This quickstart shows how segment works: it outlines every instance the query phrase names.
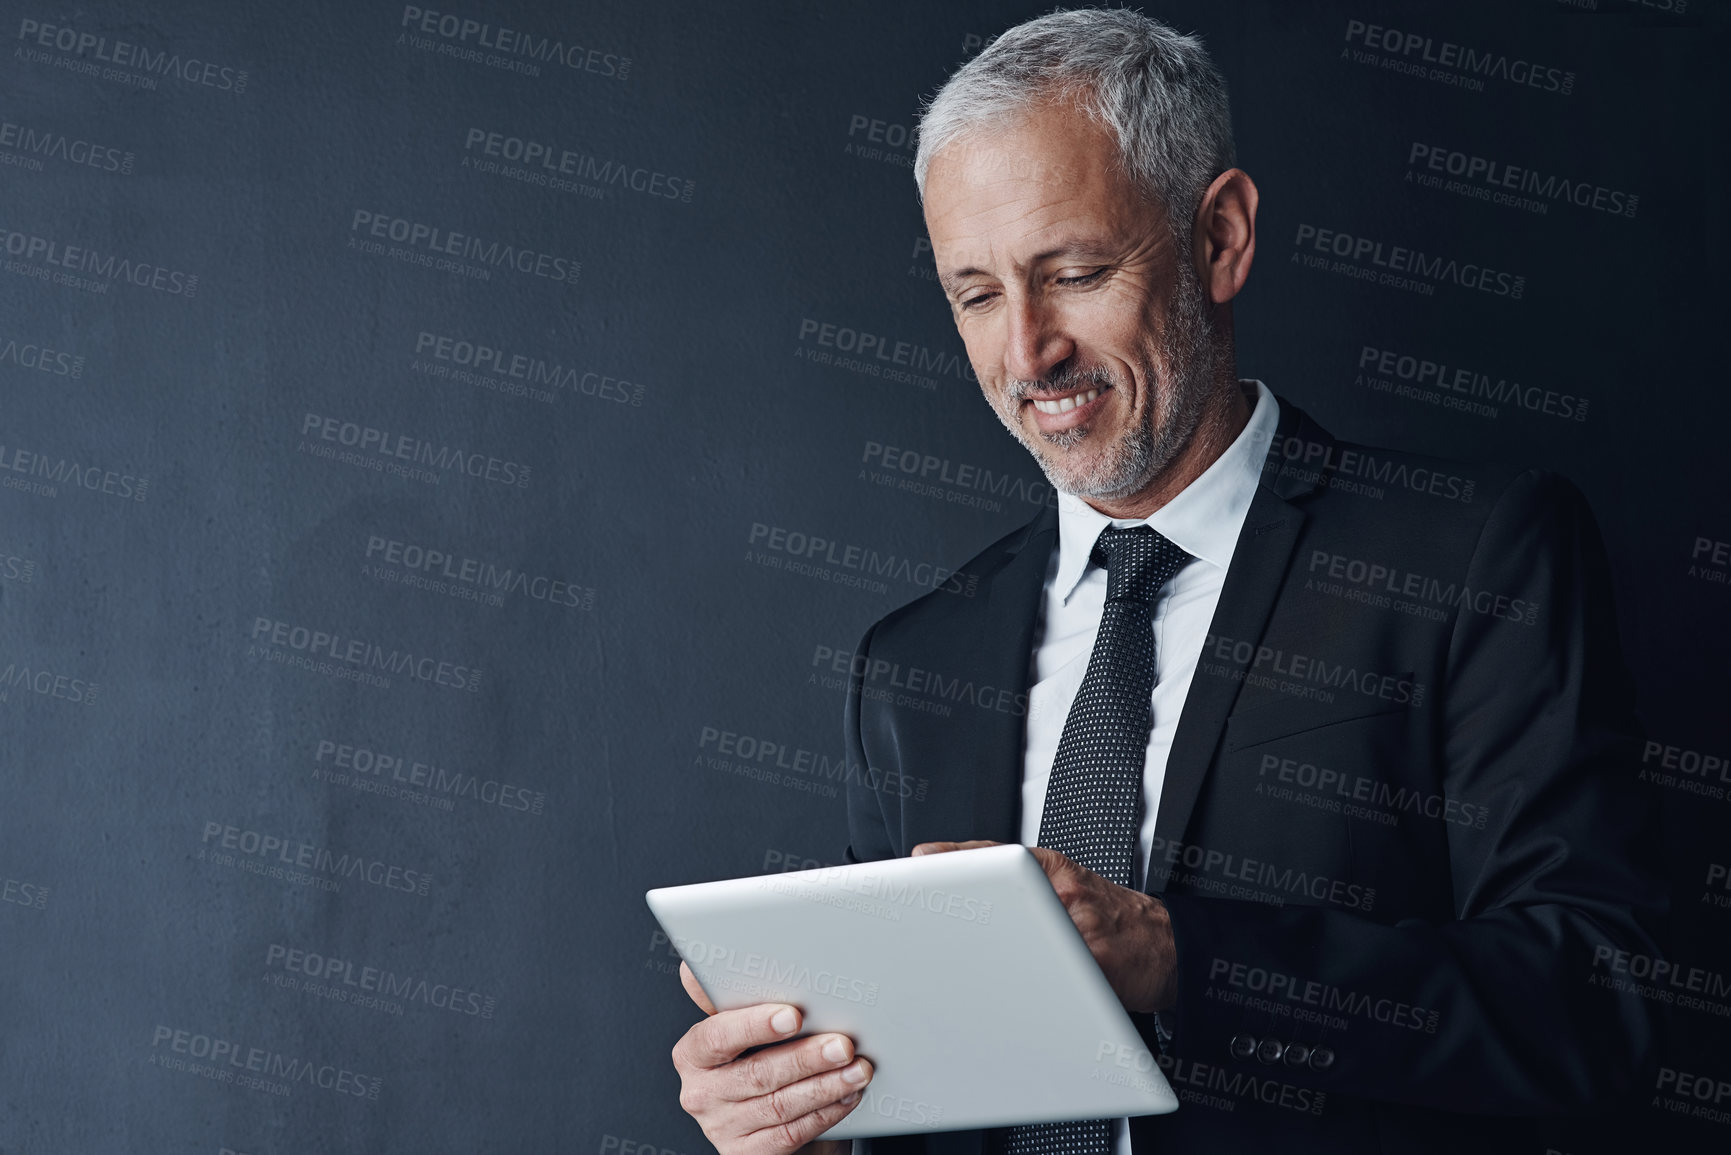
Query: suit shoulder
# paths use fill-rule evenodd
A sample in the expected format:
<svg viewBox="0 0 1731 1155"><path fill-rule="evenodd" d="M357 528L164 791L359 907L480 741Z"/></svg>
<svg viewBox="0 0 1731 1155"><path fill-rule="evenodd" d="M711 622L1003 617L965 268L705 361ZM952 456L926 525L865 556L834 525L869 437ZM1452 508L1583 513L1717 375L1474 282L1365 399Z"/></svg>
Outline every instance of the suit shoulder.
<svg viewBox="0 0 1731 1155"><path fill-rule="evenodd" d="M1032 550L1042 564L1056 535L1057 517L1055 507L1047 507L1029 521L1005 534L979 551L957 568L952 580L887 613L868 630L867 637L880 639L910 631L917 633L939 623L952 624L956 616L984 603L985 594L1012 564L1030 560L1023 555Z"/></svg>
<svg viewBox="0 0 1731 1155"><path fill-rule="evenodd" d="M1319 451L1312 443L1292 438L1273 444L1264 474L1310 473L1317 480L1316 497L1366 500L1364 513L1386 519L1413 519L1436 530L1446 527L1462 532L1476 531L1499 505L1509 502L1536 512L1583 505L1579 489L1567 478L1552 471L1495 460L1468 462L1415 451L1330 438Z"/></svg>
<svg viewBox="0 0 1731 1155"><path fill-rule="evenodd" d="M1565 532L1593 521L1585 499L1575 484L1555 471L1495 460L1470 462L1337 437L1300 408L1282 398L1281 424L1266 455L1261 486L1290 501L1296 501L1332 536L1341 532L1367 546L1403 544L1423 555L1467 556L1479 547L1486 532L1504 537L1510 526L1526 525L1534 533Z"/></svg>

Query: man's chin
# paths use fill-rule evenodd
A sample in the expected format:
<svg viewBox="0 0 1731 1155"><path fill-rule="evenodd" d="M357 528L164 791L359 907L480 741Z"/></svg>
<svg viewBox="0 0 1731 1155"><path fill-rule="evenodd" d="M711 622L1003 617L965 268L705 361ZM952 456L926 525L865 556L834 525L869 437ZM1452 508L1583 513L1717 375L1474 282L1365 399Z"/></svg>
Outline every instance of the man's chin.
<svg viewBox="0 0 1731 1155"><path fill-rule="evenodd" d="M1039 463L1048 480L1058 492L1087 497L1111 497L1120 487L1110 478L1106 477L1098 462L1076 460L1068 458L1057 460L1048 455L1038 455Z"/></svg>

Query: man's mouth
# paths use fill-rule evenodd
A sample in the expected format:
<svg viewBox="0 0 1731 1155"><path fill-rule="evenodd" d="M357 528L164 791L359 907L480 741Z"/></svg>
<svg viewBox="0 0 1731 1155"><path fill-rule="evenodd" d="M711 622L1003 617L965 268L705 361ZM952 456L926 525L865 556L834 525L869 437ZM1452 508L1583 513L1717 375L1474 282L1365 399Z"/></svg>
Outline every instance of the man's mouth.
<svg viewBox="0 0 1731 1155"><path fill-rule="evenodd" d="M1051 415L1061 414L1092 402L1102 393L1102 387L1095 387L1059 398L1049 399L1034 397L1027 398L1039 412Z"/></svg>

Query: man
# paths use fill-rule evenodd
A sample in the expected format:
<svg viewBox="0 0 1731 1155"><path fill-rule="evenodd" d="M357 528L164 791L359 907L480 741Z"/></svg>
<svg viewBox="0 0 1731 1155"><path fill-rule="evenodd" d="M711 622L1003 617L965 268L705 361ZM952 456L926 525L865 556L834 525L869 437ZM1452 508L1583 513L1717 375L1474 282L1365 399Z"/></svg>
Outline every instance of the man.
<svg viewBox="0 0 1731 1155"><path fill-rule="evenodd" d="M980 584L973 600L935 592L874 624L857 655L1028 691L1028 717L941 718L852 691L845 716L850 757L875 769L930 778L925 800L850 791L850 862L999 842L1031 844L1089 947L1182 1098L1174 1115L872 1140L871 1151L987 1154L1542 1150L1526 1129L1533 1118L1587 1109L1626 1093L1654 1050L1647 1004L1598 984L1593 961L1619 949L1651 954L1664 892L1643 868L1653 816L1634 784L1632 693L1619 651L1602 548L1586 506L1570 485L1540 471L1474 467L1346 444L1235 368L1231 304L1253 264L1258 190L1234 163L1224 86L1197 42L1129 11L1058 12L1008 31L949 81L923 116L916 170L940 279L988 402L1065 496L964 567ZM675 1047L684 1104L724 1154L794 1151L852 1110L871 1068L840 1035L797 1040L798 1010L770 1004L717 1015L685 970L686 988L710 1015Z"/></svg>

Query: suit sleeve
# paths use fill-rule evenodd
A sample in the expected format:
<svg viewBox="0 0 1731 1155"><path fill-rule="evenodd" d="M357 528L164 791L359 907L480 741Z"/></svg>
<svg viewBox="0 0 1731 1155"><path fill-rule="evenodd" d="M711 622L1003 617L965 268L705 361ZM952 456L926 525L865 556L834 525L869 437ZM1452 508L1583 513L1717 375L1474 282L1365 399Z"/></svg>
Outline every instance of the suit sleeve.
<svg viewBox="0 0 1731 1155"><path fill-rule="evenodd" d="M1604 548L1585 501L1570 483L1538 470L1516 478L1489 513L1467 568L1465 583L1475 591L1534 591L1541 606L1533 628L1513 628L1488 614L1459 612L1449 640L1436 753L1444 796L1488 802L1498 819L1485 831L1450 824L1447 842L1455 921L1384 923L1354 912L1318 907L1278 907L1181 893L1164 896L1174 929L1180 980L1173 1047L1187 1059L1273 1074L1293 1084L1381 1101L1490 1114L1539 1114L1593 1105L1629 1092L1655 1059L1659 1016L1649 1001L1611 989L1602 961L1616 950L1659 957L1655 937L1667 900L1653 869L1657 803L1635 777L1639 745L1632 686L1620 652ZM1208 992L1223 960L1234 960L1368 1008L1391 1007L1391 1022L1369 1013L1354 1018L1323 1064L1265 1066L1255 1057L1234 1057L1233 1038L1244 1047L1251 1016ZM1424 1010L1414 1021L1397 1022L1402 1007Z"/></svg>
<svg viewBox="0 0 1731 1155"><path fill-rule="evenodd" d="M848 766L846 801L850 842L844 852L844 861L849 864L895 857L896 851L890 837L889 816L886 810L890 796L888 792L870 789L867 759L861 731L864 676L850 671L844 712L843 747ZM865 668L876 627L875 623L866 632L857 648L851 671Z"/></svg>

